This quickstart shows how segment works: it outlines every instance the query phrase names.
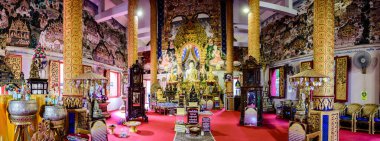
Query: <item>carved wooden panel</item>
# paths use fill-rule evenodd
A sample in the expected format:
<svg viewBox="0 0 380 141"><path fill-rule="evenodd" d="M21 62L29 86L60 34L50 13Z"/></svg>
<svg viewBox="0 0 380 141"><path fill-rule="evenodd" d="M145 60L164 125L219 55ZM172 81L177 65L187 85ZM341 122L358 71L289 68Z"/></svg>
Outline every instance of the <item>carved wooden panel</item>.
<svg viewBox="0 0 380 141"><path fill-rule="evenodd" d="M49 88L53 88L51 87L55 85L59 86L60 74L60 62L58 61L50 60L49 69Z"/></svg>
<svg viewBox="0 0 380 141"><path fill-rule="evenodd" d="M110 71L108 68L106 71L106 75L107 81L108 79L107 86L111 85L110 84L110 80L111 82L110 77ZM110 89L108 88L110 88L109 86L106 90L106 95L109 95L110 93Z"/></svg>
<svg viewBox="0 0 380 141"><path fill-rule="evenodd" d="M20 55L9 55L11 56L7 56L5 60L6 64L11 70L14 75L15 80L16 79L20 79L20 75L22 71L22 56Z"/></svg>
<svg viewBox="0 0 380 141"><path fill-rule="evenodd" d="M348 69L349 57L347 56L344 56L340 57L336 57L335 60L336 61L335 66L335 101L343 102L347 102L348 98Z"/></svg>

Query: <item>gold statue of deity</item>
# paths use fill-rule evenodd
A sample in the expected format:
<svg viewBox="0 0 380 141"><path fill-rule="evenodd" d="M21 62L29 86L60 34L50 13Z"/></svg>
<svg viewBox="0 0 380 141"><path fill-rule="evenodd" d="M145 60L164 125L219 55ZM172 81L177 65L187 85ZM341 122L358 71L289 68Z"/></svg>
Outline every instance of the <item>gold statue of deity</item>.
<svg viewBox="0 0 380 141"><path fill-rule="evenodd" d="M189 68L190 69L186 70L186 81L189 82L199 82L198 75L198 70L195 69L194 66L193 62L190 62L189 64Z"/></svg>
<svg viewBox="0 0 380 141"><path fill-rule="evenodd" d="M168 82L171 83L176 83L177 81L177 76L175 75L173 70L172 69L170 75L169 73L169 78Z"/></svg>
<svg viewBox="0 0 380 141"><path fill-rule="evenodd" d="M31 66L30 74L30 78L38 78L36 79L40 78L39 74L38 63L36 59L33 59Z"/></svg>
<svg viewBox="0 0 380 141"><path fill-rule="evenodd" d="M207 78L206 82L215 82L215 80L212 68L210 66L208 73L207 74Z"/></svg>
<svg viewBox="0 0 380 141"><path fill-rule="evenodd" d="M165 98L163 97L163 93L161 89L162 88L159 88L156 93L157 102L158 101L165 101Z"/></svg>

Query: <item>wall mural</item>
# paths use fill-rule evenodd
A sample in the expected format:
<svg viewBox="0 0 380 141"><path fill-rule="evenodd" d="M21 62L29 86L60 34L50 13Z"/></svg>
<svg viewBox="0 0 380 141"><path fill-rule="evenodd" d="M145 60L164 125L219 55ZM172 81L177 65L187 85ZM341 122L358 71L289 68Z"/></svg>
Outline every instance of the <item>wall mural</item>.
<svg viewBox="0 0 380 141"><path fill-rule="evenodd" d="M220 9L220 3L212 0L205 0L201 1L195 0L164 0L164 22L162 36L162 51L159 60L159 73L166 73L172 70L176 73L177 71L177 67L185 68L185 65L178 66L179 63L185 63L189 61L184 59L192 58L193 57L177 58L183 56L183 51L187 49L191 52L197 52L200 58L204 57L204 61L196 62L198 70L201 64L205 65L206 68L212 67L218 70L223 69L225 61L225 55L222 51L221 46L221 22L220 18L221 14ZM186 36L196 35L200 38L187 37ZM203 50L205 51L203 56Z"/></svg>
<svg viewBox="0 0 380 141"><path fill-rule="evenodd" d="M6 44L9 46L24 47L35 48L37 44L41 44L48 51L62 53L63 51L63 0L2 0L0 3L0 36L6 37ZM98 24L93 18L97 13L97 6L88 0L84 0L83 25L83 57L89 59L99 62L123 68L125 64L126 36L126 28L119 24L116 20L112 19ZM101 45L101 49L95 50L95 49ZM115 57L115 61L109 61Z"/></svg>
<svg viewBox="0 0 380 141"><path fill-rule="evenodd" d="M313 4L312 0L306 0L301 7L298 15L293 17L287 16L281 18L273 22L268 23L262 28L261 41L262 46L261 51L263 61L268 62L273 62L290 58L302 55L311 54L313 50L313 43L312 39L313 29ZM335 48L339 48L363 44L380 43L380 17L378 13L380 13L380 1L372 0L336 0L335 7Z"/></svg>
<svg viewBox="0 0 380 141"><path fill-rule="evenodd" d="M116 65L117 67L124 68L126 60L125 61L126 47L126 28L113 19L100 23L96 22L93 17L97 14L97 6L91 2L84 0L83 24L83 30L84 28L83 37L83 56L88 59L90 59L110 65Z"/></svg>

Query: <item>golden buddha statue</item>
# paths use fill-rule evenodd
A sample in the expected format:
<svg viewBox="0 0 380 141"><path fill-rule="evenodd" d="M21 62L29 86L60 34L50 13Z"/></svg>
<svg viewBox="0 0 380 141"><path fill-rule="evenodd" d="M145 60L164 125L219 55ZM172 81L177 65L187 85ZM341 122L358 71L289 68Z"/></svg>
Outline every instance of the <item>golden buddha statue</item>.
<svg viewBox="0 0 380 141"><path fill-rule="evenodd" d="M189 82L199 82L198 77L198 72L194 67L194 66L193 62L190 62L189 64L189 68L190 69L186 70L186 81Z"/></svg>
<svg viewBox="0 0 380 141"><path fill-rule="evenodd" d="M215 82L215 80L212 68L210 66L208 73L207 74L207 78L206 82Z"/></svg>
<svg viewBox="0 0 380 141"><path fill-rule="evenodd" d="M177 81L177 77L174 73L173 69L172 68L170 75L169 73L169 78L168 82L171 83L176 83Z"/></svg>
<svg viewBox="0 0 380 141"><path fill-rule="evenodd" d="M38 78L36 79L40 78L39 74L38 63L36 60L37 59L33 59L31 66L30 74L30 78Z"/></svg>
<svg viewBox="0 0 380 141"><path fill-rule="evenodd" d="M158 101L164 101L167 100L163 97L163 93L161 89L162 88L159 88L156 93L157 102Z"/></svg>

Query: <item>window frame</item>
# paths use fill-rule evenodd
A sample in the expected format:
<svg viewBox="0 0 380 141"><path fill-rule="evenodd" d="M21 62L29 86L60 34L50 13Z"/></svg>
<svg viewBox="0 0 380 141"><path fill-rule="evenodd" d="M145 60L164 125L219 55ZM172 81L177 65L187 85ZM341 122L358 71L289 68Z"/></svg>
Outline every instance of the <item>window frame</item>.
<svg viewBox="0 0 380 141"><path fill-rule="evenodd" d="M111 85L109 88L109 92L107 96L109 97L107 98L115 98L120 96L121 95L120 91L121 93L120 87L121 89L120 83L121 85L120 80L120 74L119 72L110 70L109 73L110 73L109 76L110 74L109 82L110 80L109 85L111 82L111 73L115 73L116 75L117 80L115 81L117 82L116 87L117 88L116 93L118 94L114 95L111 95Z"/></svg>

